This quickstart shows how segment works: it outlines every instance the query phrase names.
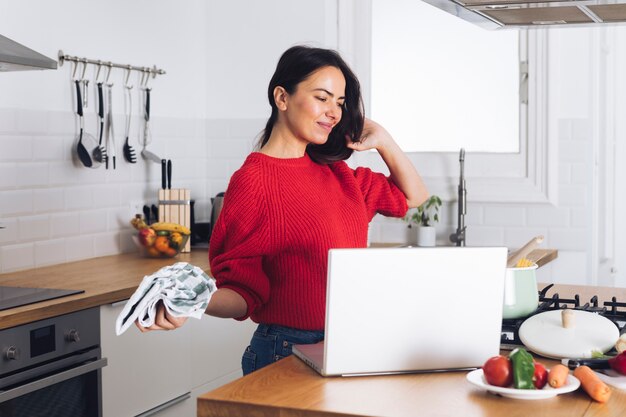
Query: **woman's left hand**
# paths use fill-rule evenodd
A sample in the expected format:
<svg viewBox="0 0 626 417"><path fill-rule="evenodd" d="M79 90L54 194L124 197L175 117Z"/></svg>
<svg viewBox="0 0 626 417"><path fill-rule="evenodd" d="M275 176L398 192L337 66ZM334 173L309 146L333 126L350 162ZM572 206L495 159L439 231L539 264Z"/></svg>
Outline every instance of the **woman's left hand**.
<svg viewBox="0 0 626 417"><path fill-rule="evenodd" d="M358 142L352 142L348 136L346 139L346 143L348 148L358 151L363 151L373 149L379 150L385 147L389 142L393 142L391 135L379 124L369 119L365 118L362 134Z"/></svg>

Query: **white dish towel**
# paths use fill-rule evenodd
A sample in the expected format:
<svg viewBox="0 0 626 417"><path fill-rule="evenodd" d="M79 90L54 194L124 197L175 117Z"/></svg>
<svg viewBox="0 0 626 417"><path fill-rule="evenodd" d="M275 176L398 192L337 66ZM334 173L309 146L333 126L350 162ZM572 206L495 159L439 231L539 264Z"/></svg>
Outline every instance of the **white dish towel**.
<svg viewBox="0 0 626 417"><path fill-rule="evenodd" d="M168 313L175 317L191 317L201 319L212 295L217 289L214 280L207 275L202 269L185 262L179 262L170 266L164 267L149 276L145 276L137 289L126 304L116 321L116 334L121 336L137 319L143 327L151 326L155 323L157 302L162 301Z"/></svg>

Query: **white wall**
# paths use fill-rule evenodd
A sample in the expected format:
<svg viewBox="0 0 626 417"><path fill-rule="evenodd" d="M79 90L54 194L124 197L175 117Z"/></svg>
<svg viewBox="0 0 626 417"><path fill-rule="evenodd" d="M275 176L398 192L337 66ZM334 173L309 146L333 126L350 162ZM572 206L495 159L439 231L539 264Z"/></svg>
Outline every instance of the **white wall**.
<svg viewBox="0 0 626 417"><path fill-rule="evenodd" d="M153 88L153 150L174 162L174 186L191 188L200 220L208 218L210 196L225 189L229 177L248 153L267 116L266 85L280 53L289 45L304 42L336 48L337 42L335 0L282 0L187 1L184 6L165 1L108 2L105 7L94 1L67 0L52 2L33 0L18 2L0 0L0 33L54 58L59 48L69 54L138 65L157 65L168 73L150 82ZM118 171L90 170L73 164L70 151L76 134L69 80L71 66L66 64L58 70L0 74L0 222L8 228L0 231L0 271L4 272L133 250L127 222L132 214L131 203L155 203L160 177L158 166L140 160L135 166L121 162ZM559 248L559 259L539 270L539 280L574 283L591 283L592 257L590 243L593 224L593 159L597 121L594 85L593 49L589 29L558 29L549 33L549 140L558 142L558 204L504 204L472 202L472 188L468 195L468 245L505 245L516 248L537 233L546 235L545 247ZM372 241L410 243L412 239L401 221L377 217L372 227ZM456 224L456 204L445 203L438 239L443 243ZM120 113L124 106L119 95L114 106ZM92 108L87 125L96 128ZM117 115L116 126L122 126L121 114ZM450 167L456 177L458 167ZM95 18L99 11L105 18Z"/></svg>
<svg viewBox="0 0 626 417"><path fill-rule="evenodd" d="M194 0L178 3L164 0L110 1L104 3L91 0L27 0L19 2L0 0L0 33L54 59L61 48L65 54L140 66L157 66L168 73L149 82L152 89L152 150L161 157L174 160L173 186L190 188L196 203L198 220L206 220L209 214L209 197L225 189L229 177L252 148L254 136L262 129L267 111L265 88L281 51L294 43L309 43L332 47L337 45L333 1L320 2L315 0L217 1ZM132 166L122 160L123 108L122 84L123 70L114 70L112 77L116 85L114 101L118 164L118 170L86 169L73 161L72 152L77 131L70 80L72 66L68 62L56 71L37 71L0 73L0 220L5 229L0 231L0 273L133 250L128 223L136 205L156 203L156 191L160 186L160 167L142 160ZM131 139L137 148L140 103L136 95ZM95 106L86 109L86 129L96 134ZM87 74L93 81L94 69L89 66ZM133 74L135 84L139 75Z"/></svg>

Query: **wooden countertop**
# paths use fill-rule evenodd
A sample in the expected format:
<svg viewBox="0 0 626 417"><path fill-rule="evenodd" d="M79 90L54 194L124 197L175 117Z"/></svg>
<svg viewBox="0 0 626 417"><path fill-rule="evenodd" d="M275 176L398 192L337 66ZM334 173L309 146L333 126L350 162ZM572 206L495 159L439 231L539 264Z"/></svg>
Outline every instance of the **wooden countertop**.
<svg viewBox="0 0 626 417"><path fill-rule="evenodd" d="M465 379L467 372L453 372L384 376L352 377L322 377L297 358L292 356L230 383L203 395L198 398L198 417L240 417L253 415L257 417L275 416L288 417L329 417L348 416L397 417L422 415L426 416L507 417L545 416L556 417L616 417L626 415L626 392L614 389L610 400L605 405L594 402L581 390L550 399L531 401L517 400L495 396L470 384ZM573 297L574 293L580 295L581 303L585 303L595 294L603 301L615 296L622 300L626 298L626 289L555 285L547 295L558 292L561 297ZM541 358L541 362L548 366L555 364L553 360ZM538 288L544 288L546 284L539 284Z"/></svg>
<svg viewBox="0 0 626 417"><path fill-rule="evenodd" d="M133 293L144 276L156 272L159 268L180 261L189 262L209 272L208 252L207 248L197 248L186 254L181 254L171 259L157 259L145 258L136 253L115 255L9 273L0 274L0 286L9 286L84 290L84 293L0 311L0 329L3 329L100 305L112 303L129 298ZM533 259L553 260L557 255L556 250L539 250L531 254ZM397 244L373 244L379 247L397 246Z"/></svg>
<svg viewBox="0 0 626 417"><path fill-rule="evenodd" d="M203 248L169 259L155 259L140 257L137 253L116 255L10 273L0 274L0 285L10 286L85 290L84 293L0 311L0 329L7 328L92 307L116 302L129 298L134 292L144 276L155 272L162 267L180 261L189 262L207 271L209 268L207 248Z"/></svg>

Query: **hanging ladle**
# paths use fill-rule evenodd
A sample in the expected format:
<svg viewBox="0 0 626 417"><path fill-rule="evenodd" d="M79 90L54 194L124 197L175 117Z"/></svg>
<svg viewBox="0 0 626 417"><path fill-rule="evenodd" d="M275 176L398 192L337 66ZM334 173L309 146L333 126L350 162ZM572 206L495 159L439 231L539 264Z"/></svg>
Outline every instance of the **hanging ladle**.
<svg viewBox="0 0 626 417"><path fill-rule="evenodd" d="M106 151L100 147L97 140L90 134L86 132L84 125L84 104L82 95L80 85L85 78L85 70L88 62L83 62L82 77L79 79L75 77L76 70L74 73L74 82L76 86L77 102L77 113L79 117L80 125L80 129L79 136L76 147L76 153L81 163L85 166L91 168L98 168L104 160L106 156Z"/></svg>
<svg viewBox="0 0 626 417"><path fill-rule="evenodd" d="M82 100L81 91L80 80L75 77L76 70L78 66L78 62L74 69L74 80L76 91L77 114L79 117L80 124L80 128L79 135L76 147L76 152L80 161L84 166L88 167L92 167L93 163L89 152L83 143L84 123Z"/></svg>
<svg viewBox="0 0 626 417"><path fill-rule="evenodd" d="M77 95L77 113L79 116L80 124L80 128L79 137L76 150L78 155L79 159L84 166L88 167L92 167L93 163L89 152L83 144L84 122L82 104L82 99L80 89L81 89L79 80L75 80L76 91Z"/></svg>

